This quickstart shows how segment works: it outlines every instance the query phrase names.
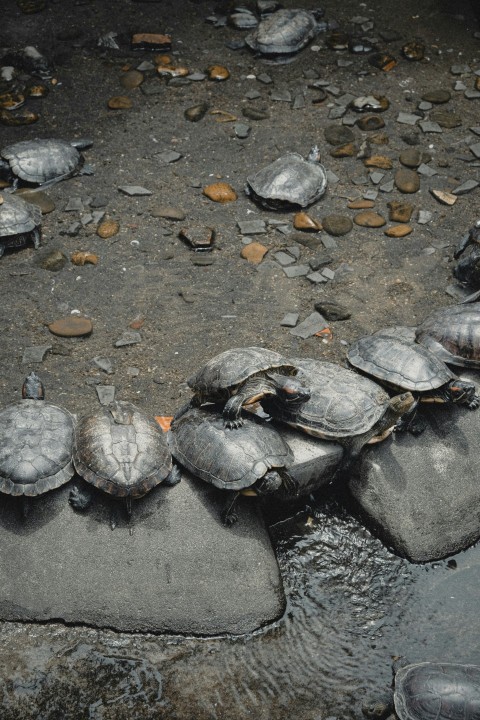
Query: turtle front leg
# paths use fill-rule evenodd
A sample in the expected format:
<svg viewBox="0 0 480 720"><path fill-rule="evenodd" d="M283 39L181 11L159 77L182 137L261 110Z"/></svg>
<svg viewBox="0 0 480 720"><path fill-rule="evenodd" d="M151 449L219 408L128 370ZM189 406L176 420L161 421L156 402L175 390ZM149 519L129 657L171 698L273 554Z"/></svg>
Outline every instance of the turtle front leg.
<svg viewBox="0 0 480 720"><path fill-rule="evenodd" d="M181 479L181 471L178 465L174 464L171 471L163 481L163 485L164 484L169 487L172 487L180 483Z"/></svg>
<svg viewBox="0 0 480 720"><path fill-rule="evenodd" d="M70 505L76 510L82 512L88 509L91 504L93 500L93 493L90 489L86 488L82 489L75 484L70 491L68 500Z"/></svg>
<svg viewBox="0 0 480 720"><path fill-rule="evenodd" d="M243 419L241 416L241 410L246 397L242 394L237 394L229 398L229 399L225 404L223 411L224 424L226 428L233 429L240 428L243 424Z"/></svg>
<svg viewBox="0 0 480 720"><path fill-rule="evenodd" d="M419 399L416 398L415 402L409 410L400 417L395 426L395 432L403 432L407 431L415 436L419 436L426 429L426 425L424 421L416 416L419 405Z"/></svg>
<svg viewBox="0 0 480 720"><path fill-rule="evenodd" d="M236 491L224 491L227 495L227 499L225 503L221 513L221 517L222 521L225 526L230 527L236 523L238 519L238 515L235 510L236 503L240 493Z"/></svg>

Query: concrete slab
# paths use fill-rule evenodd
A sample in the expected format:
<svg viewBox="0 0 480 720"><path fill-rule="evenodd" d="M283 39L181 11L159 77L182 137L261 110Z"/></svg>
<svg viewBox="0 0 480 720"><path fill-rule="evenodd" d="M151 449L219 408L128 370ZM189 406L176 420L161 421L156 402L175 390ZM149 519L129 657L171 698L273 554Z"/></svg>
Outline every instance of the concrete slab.
<svg viewBox="0 0 480 720"><path fill-rule="evenodd" d="M0 506L0 619L26 621L60 620L69 623L113 628L119 631L210 635L227 633L238 634L247 633L281 616L285 606L282 582L274 553L257 505L247 497L239 502L239 522L232 528L225 528L219 520L221 499L215 489L184 474L180 484L172 488L160 486L134 504L132 519L129 525L119 507L120 522L114 531L110 530L111 499L99 493L90 509L83 515L73 511L68 504L69 485L37 498L26 521L20 521L14 498L5 497Z"/></svg>

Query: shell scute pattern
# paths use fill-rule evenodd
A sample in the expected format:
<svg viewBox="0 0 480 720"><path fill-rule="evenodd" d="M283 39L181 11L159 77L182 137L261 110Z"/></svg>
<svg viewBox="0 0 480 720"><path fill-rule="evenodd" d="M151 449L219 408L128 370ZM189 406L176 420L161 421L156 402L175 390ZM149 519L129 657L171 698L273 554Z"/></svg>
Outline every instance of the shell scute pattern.
<svg viewBox="0 0 480 720"><path fill-rule="evenodd" d="M419 325L416 331L416 340L427 347L439 357L446 362L461 366L480 367L480 302L462 305L456 305L436 310Z"/></svg>
<svg viewBox="0 0 480 720"><path fill-rule="evenodd" d="M325 192L327 186L325 169L320 163L306 160L298 153L288 153L263 168L253 175L247 178L247 191L253 192L254 197L264 204L277 202L306 207L322 196Z"/></svg>
<svg viewBox="0 0 480 720"><path fill-rule="evenodd" d="M6 237L30 232L40 225L41 221L41 211L39 207L25 201L18 197L11 195L2 195L3 201L0 207L0 237Z"/></svg>
<svg viewBox="0 0 480 720"><path fill-rule="evenodd" d="M76 148L66 141L54 139L43 139L45 140L22 141L3 148L1 152L2 157L9 162L12 172L21 179L27 182L42 184L54 178L72 174L81 166L83 158Z"/></svg>
<svg viewBox="0 0 480 720"><path fill-rule="evenodd" d="M304 48L314 36L318 25L313 15L307 11L299 9L281 9L260 22L257 28L245 38L246 44L252 49L266 55L278 55L295 53Z"/></svg>

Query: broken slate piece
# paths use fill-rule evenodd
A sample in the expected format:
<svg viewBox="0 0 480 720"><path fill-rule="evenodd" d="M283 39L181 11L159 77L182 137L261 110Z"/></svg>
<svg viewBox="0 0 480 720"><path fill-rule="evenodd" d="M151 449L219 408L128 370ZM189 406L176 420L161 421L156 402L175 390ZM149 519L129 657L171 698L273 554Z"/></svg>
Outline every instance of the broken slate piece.
<svg viewBox="0 0 480 720"><path fill-rule="evenodd" d="M240 122L235 124L234 128L236 136L241 139L245 139L246 138L250 135L251 129L252 128L248 125Z"/></svg>
<svg viewBox="0 0 480 720"><path fill-rule="evenodd" d="M480 98L480 91L478 90L471 89L467 89L464 94L464 97L470 100Z"/></svg>
<svg viewBox="0 0 480 720"><path fill-rule="evenodd" d="M107 374L113 374L114 371L112 363L110 359L105 357L97 356L92 359L91 364L95 367L101 370Z"/></svg>
<svg viewBox="0 0 480 720"><path fill-rule="evenodd" d="M312 336L328 327L328 324L323 316L317 312L312 312L307 318L294 328L290 329L290 333L303 339L305 339Z"/></svg>
<svg viewBox="0 0 480 720"><path fill-rule="evenodd" d="M257 76L257 81L258 81L263 84L269 84L273 83L273 81L271 77L266 73L262 73Z"/></svg>
<svg viewBox="0 0 480 720"><path fill-rule="evenodd" d="M69 212L74 211L78 211L82 212L84 209L84 205L82 199L79 197L71 197L68 201L68 202L65 208L65 211Z"/></svg>
<svg viewBox="0 0 480 720"><path fill-rule="evenodd" d="M182 157L181 153L174 151L169 150L159 153L155 153L153 157L167 164L178 161Z"/></svg>
<svg viewBox="0 0 480 720"><path fill-rule="evenodd" d="M394 180L391 180L379 186L379 190L382 192L387 193L392 192L394 188Z"/></svg>
<svg viewBox="0 0 480 720"><path fill-rule="evenodd" d="M97 385L96 390L99 401L102 406L107 406L114 401L115 397L115 386L105 385Z"/></svg>
<svg viewBox="0 0 480 720"><path fill-rule="evenodd" d="M385 173L377 172L379 171L374 171L369 174L371 182L375 185L378 185L385 176Z"/></svg>
<svg viewBox="0 0 480 720"><path fill-rule="evenodd" d="M417 220L418 224L427 224L431 219L433 214L429 211L423 210L419 210L418 214L418 218Z"/></svg>
<svg viewBox="0 0 480 720"><path fill-rule="evenodd" d="M457 195L461 195L469 193L479 185L479 182L472 179L466 181L452 190L452 194Z"/></svg>
<svg viewBox="0 0 480 720"><path fill-rule="evenodd" d="M286 314L283 318L280 323L281 326L288 327L295 327L297 324L299 316L299 315L300 314L291 312Z"/></svg>
<svg viewBox="0 0 480 720"><path fill-rule="evenodd" d="M272 101L281 102L292 102L292 97L290 91L286 90L271 90L270 95Z"/></svg>
<svg viewBox="0 0 480 720"><path fill-rule="evenodd" d="M119 186L118 189L121 192L129 196L147 196L152 195L152 192L144 187L131 185L125 186Z"/></svg>
<svg viewBox="0 0 480 720"><path fill-rule="evenodd" d="M469 146L470 151L474 154L476 158L480 158L480 142L474 144Z"/></svg>
<svg viewBox="0 0 480 720"><path fill-rule="evenodd" d="M335 276L335 272L329 268L324 268L322 271L322 273L327 279L332 280L333 280Z"/></svg>
<svg viewBox="0 0 480 720"><path fill-rule="evenodd" d="M141 342L142 340L140 333L136 332L129 331L125 331L119 340L115 341L115 347L120 347L128 345L137 344Z"/></svg>
<svg viewBox="0 0 480 720"><path fill-rule="evenodd" d="M241 235L250 235L263 234L267 232L265 222L262 220L249 220L245 221L239 221L237 222Z"/></svg>
<svg viewBox="0 0 480 720"><path fill-rule="evenodd" d="M310 273L310 266L301 264L303 265L291 265L283 268L285 275L290 278L294 278L304 276Z"/></svg>
<svg viewBox="0 0 480 720"><path fill-rule="evenodd" d="M417 172L422 175L428 177L432 177L438 174L436 170L428 165L424 164L426 163L421 163L417 168Z"/></svg>
<svg viewBox="0 0 480 720"><path fill-rule="evenodd" d="M452 75L458 75L467 74L471 72L471 69L469 65L463 64L464 65L457 64L455 64L451 66L450 71Z"/></svg>
<svg viewBox="0 0 480 720"><path fill-rule="evenodd" d="M328 118L331 119L339 119L343 117L346 113L347 112L347 108L343 106L335 106L329 111Z"/></svg>
<svg viewBox="0 0 480 720"><path fill-rule="evenodd" d="M326 249L334 249L338 247L338 245L334 238L330 236L326 235L327 236L322 236L321 240L323 245Z"/></svg>
<svg viewBox="0 0 480 720"><path fill-rule="evenodd" d="M327 169L326 171L326 175L328 183L328 184L333 185L338 183L340 178L332 171Z"/></svg>
<svg viewBox="0 0 480 720"><path fill-rule="evenodd" d="M442 133L442 129L438 123L437 122L427 121L422 121L418 124L424 133Z"/></svg>
<svg viewBox="0 0 480 720"><path fill-rule="evenodd" d="M320 272L316 271L316 272L311 273L306 276L308 280L314 284L325 283L327 282L327 278Z"/></svg>
<svg viewBox="0 0 480 720"><path fill-rule="evenodd" d="M48 351L52 349L52 345L42 345L40 346L36 346L25 348L22 359L22 364L39 363L43 362L45 356Z"/></svg>
<svg viewBox="0 0 480 720"><path fill-rule="evenodd" d="M301 109L305 108L306 103L305 102L305 97L303 93L304 92L298 92L294 97L293 102L293 106L292 104L293 109Z"/></svg>
<svg viewBox="0 0 480 720"><path fill-rule="evenodd" d="M287 266L291 265L296 262L294 257L293 257L288 253L281 251L274 253L274 256L278 263L283 266Z"/></svg>
<svg viewBox="0 0 480 720"><path fill-rule="evenodd" d="M454 85L454 90L457 91L463 91L467 90L467 87L463 81L459 80L457 80Z"/></svg>
<svg viewBox="0 0 480 720"><path fill-rule="evenodd" d="M399 112L397 119L396 119L398 123L409 125L415 125L420 118L419 116L411 113Z"/></svg>

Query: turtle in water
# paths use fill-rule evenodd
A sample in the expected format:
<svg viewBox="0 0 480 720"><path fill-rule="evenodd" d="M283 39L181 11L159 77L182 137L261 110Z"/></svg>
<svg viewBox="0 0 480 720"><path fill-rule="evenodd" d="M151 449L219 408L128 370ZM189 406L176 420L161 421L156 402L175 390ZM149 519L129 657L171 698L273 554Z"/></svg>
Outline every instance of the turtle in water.
<svg viewBox="0 0 480 720"><path fill-rule="evenodd" d="M22 516L26 516L28 509L28 498L37 496L59 487L70 480L74 473L72 454L75 421L73 416L66 410L44 400L45 394L44 387L39 377L33 371L24 381L22 389L22 400L5 408L0 411L0 492L22 498Z"/></svg>
<svg viewBox="0 0 480 720"><path fill-rule="evenodd" d="M75 434L73 454L73 460L76 472L93 486L113 496L125 498L127 515L130 519L132 509L131 504L132 498L140 498L161 482L171 487L180 481L180 472L177 466L173 466L171 454L163 433L155 421L151 419L139 408L128 402L117 401L91 415L86 415L79 420ZM77 510L86 510L92 501L94 495L87 489L81 489L75 485L70 494L69 502ZM113 530L118 520L114 509L111 516L111 526Z"/></svg>
<svg viewBox="0 0 480 720"><path fill-rule="evenodd" d="M366 702L362 708L362 712L368 719L385 720L394 710L397 720L477 720L480 716L480 666L450 663L423 662L413 664L407 664L400 668L397 662L394 668L394 691L378 702L374 700Z"/></svg>
<svg viewBox="0 0 480 720"><path fill-rule="evenodd" d="M438 357L446 363L464 367L480 368L480 303L454 305L436 310L430 315L415 329L415 340L426 347Z"/></svg>
<svg viewBox="0 0 480 720"><path fill-rule="evenodd" d="M194 375L187 380L188 384L194 393L193 399L176 413L174 423L188 408L210 402L224 401L223 416L226 427L231 428L239 427L244 423L241 414L242 406L254 403L269 395L276 395L281 403L295 405L304 402L310 395L309 390L295 377L298 371L296 367L280 354L268 349L254 346L243 348L233 348L223 352L211 359Z"/></svg>
<svg viewBox="0 0 480 720"><path fill-rule="evenodd" d="M327 178L325 169L319 161L319 150L317 146L311 149L306 161L299 153L289 153L277 159L248 178L244 191L255 201L266 208L275 210L280 209L304 208L312 204L325 194L327 186Z"/></svg>
<svg viewBox="0 0 480 720"><path fill-rule="evenodd" d="M295 408L278 404L275 397L267 398L263 408L274 418L316 437L337 442L343 446L344 452L339 471L346 472L357 457L365 444L381 441L389 435L402 415L408 412L415 403L413 396L409 391L391 398L381 386L369 379L333 363L307 358L292 358L292 363L299 368L299 377L311 390L310 399Z"/></svg>
<svg viewBox="0 0 480 720"><path fill-rule="evenodd" d="M327 28L326 23L317 23L317 17L323 15L322 11L312 12L301 9L279 9L262 20L254 30L245 37L245 42L250 49L266 57L286 59L303 49L315 36L319 32Z"/></svg>
<svg viewBox="0 0 480 720"><path fill-rule="evenodd" d="M348 362L363 373L379 381L397 392L410 391L416 397L416 403L397 426L403 429L409 429L413 432L420 432L422 428L420 424L416 426L413 421L419 402L451 402L465 405L470 409L477 409L480 404L480 398L476 392L475 383L458 379L444 362L423 346L411 343L401 337L395 337L389 334L375 334L360 338L349 347L347 354Z"/></svg>
<svg viewBox="0 0 480 720"><path fill-rule="evenodd" d="M222 514L222 521L229 527L237 521L235 506L239 494L264 496L276 493L295 496L297 492L297 483L288 473L286 466L293 461L293 453L279 433L269 424L246 418L241 427L233 431L225 427L222 415L216 408L194 408L183 414L172 426L168 434L168 440L174 458L191 473L225 492L225 504Z"/></svg>
<svg viewBox="0 0 480 720"><path fill-rule="evenodd" d="M92 142L86 139L69 142L64 140L48 138L21 141L5 147L0 150L0 175L13 185L15 190L21 180L24 184L46 187L77 174L92 174L93 170L90 166L84 164L84 156L78 151L91 146Z"/></svg>
<svg viewBox="0 0 480 720"><path fill-rule="evenodd" d="M41 211L39 207L20 198L8 193L0 194L0 258L4 253L6 248L22 247L32 240L35 249L39 249L41 238Z"/></svg>

